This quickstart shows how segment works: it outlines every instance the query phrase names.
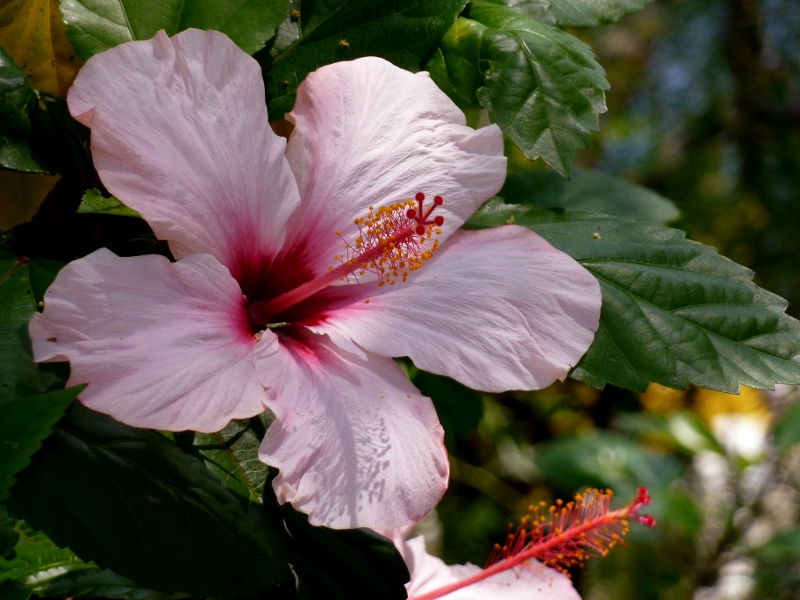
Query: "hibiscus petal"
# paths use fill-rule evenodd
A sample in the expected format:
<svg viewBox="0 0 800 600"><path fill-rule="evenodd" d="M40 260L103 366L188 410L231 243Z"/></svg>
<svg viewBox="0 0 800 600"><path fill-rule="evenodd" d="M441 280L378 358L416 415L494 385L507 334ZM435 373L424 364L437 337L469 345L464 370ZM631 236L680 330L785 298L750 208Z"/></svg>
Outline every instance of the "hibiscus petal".
<svg viewBox="0 0 800 600"><path fill-rule="evenodd" d="M287 252L301 253L305 263L323 271L344 248L338 230L346 241L355 237L354 218L365 216L370 205L376 207L413 198L418 191L432 198L441 195L446 202L434 213L445 217L442 240L459 227L481 204L501 188L505 178L502 132L494 125L476 131L466 126L465 116L424 72L413 74L379 58L368 57L326 66L314 72L300 85L294 110L286 118L295 124L286 154L298 182L302 203L290 220Z"/></svg>
<svg viewBox="0 0 800 600"><path fill-rule="evenodd" d="M262 461L281 470L272 484L280 502L291 502L294 508L308 514L311 524L340 528L364 527L395 528L418 521L435 506L446 489L449 469L442 429L430 399L421 395L391 359L370 355L364 360L340 349L324 337L307 334L296 339L281 336L281 353L264 357L256 356L256 369L261 381L275 395L267 403L278 417L266 433L259 454Z"/></svg>
<svg viewBox="0 0 800 600"><path fill-rule="evenodd" d="M446 596L447 600L580 600L580 597L567 576L543 565L532 558L525 567L516 567L500 573L451 593ZM427 593L479 573L483 569L473 564L447 566L440 558L427 554L424 538L419 536L404 543L403 555L411 573L411 580L407 586L409 598Z"/></svg>
<svg viewBox="0 0 800 600"><path fill-rule="evenodd" d="M192 255L176 263L157 255L121 258L104 248L65 266L45 294L45 311L34 315L29 327L36 362L70 360L71 374L68 385L89 384L79 398L85 405L133 426L172 430L218 431L234 418L248 418L263 411L266 394L255 375L251 352L256 343L249 331L242 294L231 274L210 255ZM277 346L277 336L267 331L258 346Z"/></svg>
<svg viewBox="0 0 800 600"><path fill-rule="evenodd" d="M481 231L458 232L419 270L410 275L408 282L379 288L374 283L335 289L337 296L349 292L348 300L339 300L327 308L325 320L311 328L318 333L331 333L334 341L346 335L367 351L386 356L409 356L418 367L438 374L447 375L475 389L496 392L514 389L540 389L565 376L590 346L599 323L601 298L599 284L582 266L531 231L516 225Z"/></svg>
<svg viewBox="0 0 800 600"><path fill-rule="evenodd" d="M256 262L280 248L284 237L286 220L299 201L295 180L284 156L285 140L274 134L268 124L264 87L259 65L221 32L188 30L170 38L161 30L152 40L125 43L93 57L80 72L68 96L70 111L75 118L92 129L91 144L94 164L105 186L124 203L140 212L161 239L168 240L177 258L193 253L210 253L232 270L242 261Z"/></svg>

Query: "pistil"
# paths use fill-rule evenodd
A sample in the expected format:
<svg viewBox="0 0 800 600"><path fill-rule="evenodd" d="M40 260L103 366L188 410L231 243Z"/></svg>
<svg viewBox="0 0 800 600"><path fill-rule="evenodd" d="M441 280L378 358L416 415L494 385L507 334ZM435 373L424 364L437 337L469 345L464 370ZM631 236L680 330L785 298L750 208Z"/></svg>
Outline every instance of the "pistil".
<svg viewBox="0 0 800 600"><path fill-rule="evenodd" d="M417 193L415 200L378 208L370 207L368 217L355 219L354 224L359 228L359 236L352 242L345 242L345 254L335 256L342 263L337 267L330 266L327 272L277 297L252 304L249 309L251 323L265 326L276 316L335 283L349 281L352 275L358 282L358 277L370 272L378 276L377 286L394 285L398 277L406 282L409 272L421 268L423 262L431 258L438 245L438 240L432 236L440 233L444 218L440 216L430 219L435 208L443 204L441 197L436 196L432 207L424 211L425 194Z"/></svg>

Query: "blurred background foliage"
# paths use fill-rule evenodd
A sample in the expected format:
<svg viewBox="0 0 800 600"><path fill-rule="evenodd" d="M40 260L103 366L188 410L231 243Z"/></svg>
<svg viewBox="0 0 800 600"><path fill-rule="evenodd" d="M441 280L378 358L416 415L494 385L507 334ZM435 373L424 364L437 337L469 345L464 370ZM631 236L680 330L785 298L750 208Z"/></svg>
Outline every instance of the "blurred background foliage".
<svg viewBox="0 0 800 600"><path fill-rule="evenodd" d="M800 409L791 407L800 397L795 387L781 386L774 392L744 388L738 396L694 388L681 392L653 385L642 395L608 386L603 393L573 380L536 392L484 396L445 379L418 372L415 383L434 398L446 431L452 469L451 487L435 513L418 526L431 548L449 563L484 562L494 542L501 542L509 522L518 522L532 504L566 498L587 485L611 488L626 502L638 485L647 485L655 499L651 511L659 523L653 530L634 527L628 538L630 549L619 549L572 575L583 599L714 600L800 598L800 444ZM649 203L659 213L649 217L686 230L690 238L717 247L722 254L756 271L756 283L789 299L788 314L800 317L800 210L800 3L794 0L659 0L612 26L568 29L594 49L609 78L608 109L588 150L578 154L577 168L587 169L565 183L538 161L531 163L509 142L510 180L504 193L513 198L516 185L535 184L537 203L605 213L588 198L586 173L610 174L647 187L676 203L680 217L667 204Z"/></svg>

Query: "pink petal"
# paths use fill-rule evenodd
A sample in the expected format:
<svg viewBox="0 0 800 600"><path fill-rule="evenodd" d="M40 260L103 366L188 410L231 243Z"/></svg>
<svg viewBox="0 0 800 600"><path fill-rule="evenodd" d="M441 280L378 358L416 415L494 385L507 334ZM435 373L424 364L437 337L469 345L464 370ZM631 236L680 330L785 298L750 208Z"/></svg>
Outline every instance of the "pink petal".
<svg viewBox="0 0 800 600"><path fill-rule="evenodd" d="M446 600L581 600L568 577L534 560L525 567L516 567L492 576L484 580L451 593L445 596ZM424 537L419 536L404 543L402 553L411 573L411 580L406 586L410 598L430 592L480 572L481 568L472 564L447 566L441 559L426 553Z"/></svg>
<svg viewBox="0 0 800 600"><path fill-rule="evenodd" d="M379 288L373 283L348 287L349 300L340 300L326 310L327 319L311 328L320 333L331 333L334 340L346 336L367 351L386 356L409 356L418 367L438 374L447 375L475 389L494 392L515 389L540 389L565 376L590 346L599 323L601 297L598 281L575 261L523 226L507 226L483 231L459 232L453 235L424 267L410 276L408 282Z"/></svg>
<svg viewBox="0 0 800 600"><path fill-rule="evenodd" d="M298 182L302 202L289 223L288 252L303 255L303 262L323 271L343 249L342 238L351 241L355 236L354 218L366 216L370 204L375 207L413 198L418 191L429 196L428 207L436 194L442 196L446 203L435 212L445 218L442 240L454 231L487 199L496 193L504 183L506 159L503 155L503 135L495 125L476 131L467 127L464 115L424 72L413 74L374 56L325 66L309 75L299 88L295 108L286 118L296 124L288 145L287 156Z"/></svg>
<svg viewBox="0 0 800 600"><path fill-rule="evenodd" d="M263 81L259 64L218 31L187 30L170 39L162 30L151 40L126 43L94 56L80 72L68 96L71 115L92 129L91 144L94 164L106 188L124 203L140 212L161 239L168 240L177 258L193 253L210 253L234 272L239 261L256 262L280 249L284 237L286 220L299 201L295 181L284 156L285 140L275 135L268 124Z"/></svg>
<svg viewBox="0 0 800 600"><path fill-rule="evenodd" d="M296 339L281 336L281 353L255 359L259 380L274 394L268 404L277 417L264 438L259 455L262 461L281 470L272 484L280 502L291 502L294 508L308 514L311 524L340 528L364 527L395 528L418 521L435 506L446 489L449 466L443 442L443 432L430 399L420 395L401 370L391 359L370 355L364 360L341 350L324 337L307 334Z"/></svg>
<svg viewBox="0 0 800 600"><path fill-rule="evenodd" d="M176 263L156 254L122 259L104 248L65 266L45 295L45 312L34 315L29 327L36 362L70 360L71 375L67 385L89 384L79 398L86 405L130 425L176 431L188 429L207 432L219 431L232 419L250 417L263 411L266 394L255 375L251 353L256 339L249 333L242 293L229 272L210 255L192 255ZM259 346L277 345L277 336L267 331Z"/></svg>

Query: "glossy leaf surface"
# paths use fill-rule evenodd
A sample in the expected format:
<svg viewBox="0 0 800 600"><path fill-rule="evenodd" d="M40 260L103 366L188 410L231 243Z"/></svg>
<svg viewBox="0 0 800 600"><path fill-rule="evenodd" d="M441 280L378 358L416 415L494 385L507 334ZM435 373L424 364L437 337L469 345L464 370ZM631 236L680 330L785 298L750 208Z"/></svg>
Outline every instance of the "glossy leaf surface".
<svg viewBox="0 0 800 600"><path fill-rule="evenodd" d="M553 26L489 0L474 0L469 6L468 19L462 17L444 37L439 47L427 65L435 81L462 106L477 101L488 110L491 121L499 125L530 160L541 158L564 177L570 176L577 151L587 147L592 132L599 129L598 115L606 110L604 92L609 86L603 69L597 62L591 49L575 37Z"/></svg>
<svg viewBox="0 0 800 600"><path fill-rule="evenodd" d="M70 546L81 558L135 580L143 586L170 593L182 592L201 597L231 598L239 595L252 596L259 590L272 588L290 578L282 530L259 510L245 511L237 499L208 471L200 460L184 453L175 444L156 432L131 428L76 404L70 414L61 421L27 470L18 475L8 506L12 514L43 530L60 546Z"/></svg>
<svg viewBox="0 0 800 600"><path fill-rule="evenodd" d="M284 19L289 4L287 0L62 0L61 11L67 24L67 34L79 56L85 60L98 53L127 41L150 39L161 29L172 35L189 28L218 30L226 34L245 51L251 54L260 49L274 34L277 27Z"/></svg>

